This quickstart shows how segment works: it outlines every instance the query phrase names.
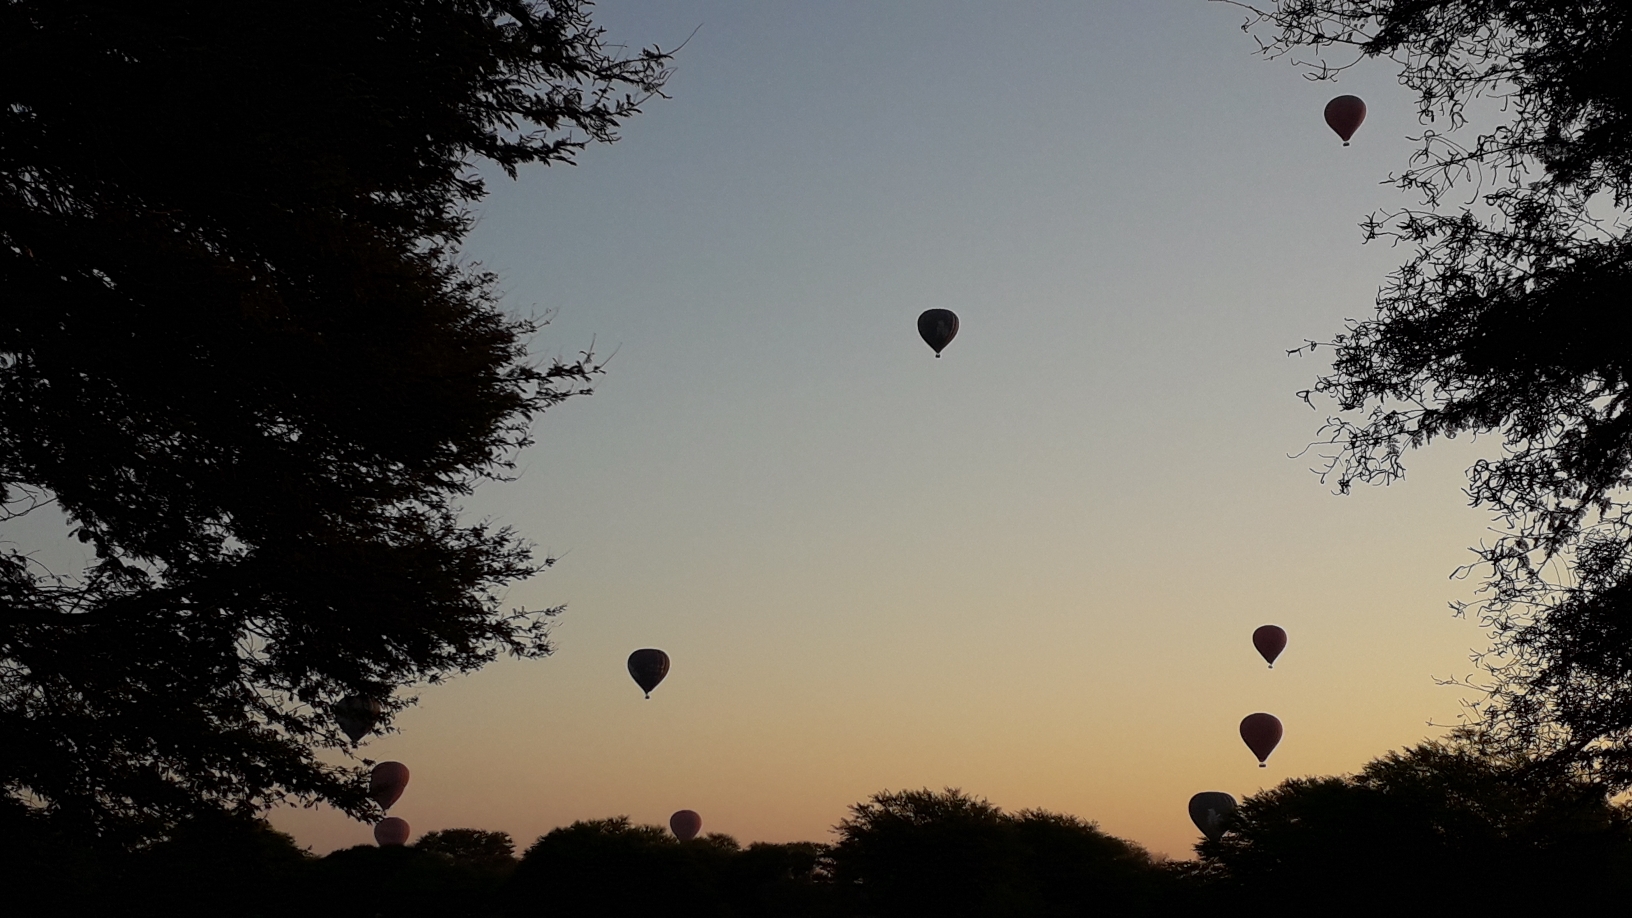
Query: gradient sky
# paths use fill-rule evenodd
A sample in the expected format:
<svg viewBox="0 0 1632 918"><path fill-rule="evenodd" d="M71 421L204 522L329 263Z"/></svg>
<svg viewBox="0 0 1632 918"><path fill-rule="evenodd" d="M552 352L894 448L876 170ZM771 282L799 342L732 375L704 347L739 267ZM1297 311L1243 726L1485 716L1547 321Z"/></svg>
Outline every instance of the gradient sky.
<svg viewBox="0 0 1632 918"><path fill-rule="evenodd" d="M556 825L619 814L657 824L682 807L743 841L826 840L848 805L882 789L958 786L1004 807L1069 811L1170 856L1190 856L1189 795L1215 789L1243 796L1293 775L1345 772L1455 721L1460 693L1432 679L1466 673L1480 631L1446 611L1474 585L1448 578L1490 521L1464 504L1461 471L1481 445L1447 444L1415 457L1409 482L1338 498L1295 458L1322 420L1295 397L1325 366L1285 351L1368 312L1380 279L1405 253L1360 243L1359 218L1407 200L1379 181L1406 162L1416 109L1387 66L1360 66L1333 87L1256 57L1237 10L1200 1L789 3L605 0L596 15L615 41L671 47L692 33L668 92L582 163L494 181L466 255L500 273L510 309L559 312L535 353L616 352L594 397L574 400L540 420L516 483L485 486L470 504L562 557L555 570L511 590L513 603L567 606L550 660L510 662L420 693L421 703L364 754L408 763L414 779L394 811L420 832L463 825L511 832L523 846ZM370 828L322 810L277 810L272 820L318 851L370 841ZM1239 719L1258 710L1281 716L1288 736L1263 770L1236 736ZM1365 97L1371 117L1348 149L1321 122L1324 101L1343 91ZM648 702L623 670L628 652L646 645L668 650L674 670ZM915 316L931 306L956 310L963 330L939 361L915 335ZM1253 653L1249 634L1266 621L1286 626L1292 643L1273 672Z"/></svg>

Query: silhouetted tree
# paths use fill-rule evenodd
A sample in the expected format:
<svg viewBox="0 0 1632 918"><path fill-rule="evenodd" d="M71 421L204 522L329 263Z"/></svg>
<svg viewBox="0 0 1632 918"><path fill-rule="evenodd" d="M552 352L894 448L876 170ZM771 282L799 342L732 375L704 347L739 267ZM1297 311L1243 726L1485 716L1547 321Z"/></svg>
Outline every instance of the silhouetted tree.
<svg viewBox="0 0 1632 918"><path fill-rule="evenodd" d="M1482 619L1494 636L1482 723L1488 737L1514 752L1553 754L1555 763L1576 763L1623 787L1632 784L1632 475L1632 311L1632 242L1625 210L1632 200L1632 4L1616 0L1279 0L1247 23L1271 30L1265 53L1316 61L1308 75L1327 79L1361 58L1386 58L1400 65L1400 82L1417 94L1424 131L1411 163L1393 182L1420 195L1422 206L1373 216L1365 223L1367 238L1408 244L1414 253L1382 287L1374 317L1354 322L1336 339L1333 370L1308 393L1329 396L1346 415L1330 420L1330 467L1339 487L1398 478L1404 449L1460 434L1499 433L1503 451L1469 469L1469 500L1496 513L1504 531L1475 551L1489 575ZM1493 123L1475 131L1468 124L1474 110Z"/></svg>
<svg viewBox="0 0 1632 918"><path fill-rule="evenodd" d="M631 824L627 817L581 822L549 832L526 851L505 893L509 915L602 916L606 918L646 918L651 915L706 916L721 915L725 908L720 883L739 847L731 837L716 834L682 843L661 827Z"/></svg>
<svg viewBox="0 0 1632 918"><path fill-rule="evenodd" d="M1167 877L1141 848L1101 832L1094 824L1070 817L1033 810L1010 815L987 802L951 788L939 793L926 790L881 793L851 807L851 816L837 826L840 839L831 852L836 882L859 893L868 914L883 916L933 915L958 916L1063 916L1144 913L1159 907Z"/></svg>
<svg viewBox="0 0 1632 918"><path fill-rule="evenodd" d="M414 847L446 858L456 864L500 875L507 875L518 863L514 853L514 842L508 833L464 828L427 832L414 842Z"/></svg>
<svg viewBox="0 0 1632 918"><path fill-rule="evenodd" d="M308 870L316 859L286 834L255 818L205 813L177 825L168 839L120 860L122 871L106 902L109 911L138 918L183 918L187 916L284 916L309 909L307 890Z"/></svg>
<svg viewBox="0 0 1632 918"><path fill-rule="evenodd" d="M854 914L852 903L832 881L827 846L807 841L783 844L753 843L731 859L722 882L730 914L740 916L784 916L788 918L813 918Z"/></svg>
<svg viewBox="0 0 1632 918"><path fill-rule="evenodd" d="M1495 762L1469 749L1430 743L1381 757L1352 777L1296 778L1244 800L1222 839L1197 845L1206 860L1223 868L1239 894L1256 908L1286 914L1336 911L1410 913L1467 906L1466 878L1500 872L1502 906L1564 909L1589 905L1632 890L1632 814L1610 803L1602 787L1587 781L1555 778L1543 781L1520 763Z"/></svg>
<svg viewBox="0 0 1632 918"><path fill-rule="evenodd" d="M344 918L363 915L399 918L476 918L496 913L505 882L502 876L453 862L448 857L411 846L378 847L365 845L333 852L314 864L301 888L303 903L282 913Z"/></svg>
<svg viewBox="0 0 1632 918"><path fill-rule="evenodd" d="M586 143L615 141L619 122L665 82L667 56L655 49L628 55L606 44L582 0L296 0L267 4L156 0L6 0L0 17L0 491L5 517L58 513L96 558L84 572L43 569L25 545L0 549L0 788L84 832L126 842L161 835L186 816L214 809L256 810L287 796L325 800L358 816L372 812L354 770L319 763L314 747L343 745L328 712L343 695L367 694L399 710L393 688L476 669L502 651L529 658L547 654L546 611L506 610L502 587L545 566L513 531L460 520L458 500L478 481L505 472L536 414L587 387L592 360L536 363L523 350L536 326L499 311L493 277L457 257L484 186L477 164L567 163Z"/></svg>
<svg viewBox="0 0 1632 918"><path fill-rule="evenodd" d="M109 875L118 868L110 863L110 852L98 850L81 837L70 835L36 810L8 797L0 797L0 893L7 914L16 918L55 918L59 916L94 914L101 910L107 890L113 885Z"/></svg>

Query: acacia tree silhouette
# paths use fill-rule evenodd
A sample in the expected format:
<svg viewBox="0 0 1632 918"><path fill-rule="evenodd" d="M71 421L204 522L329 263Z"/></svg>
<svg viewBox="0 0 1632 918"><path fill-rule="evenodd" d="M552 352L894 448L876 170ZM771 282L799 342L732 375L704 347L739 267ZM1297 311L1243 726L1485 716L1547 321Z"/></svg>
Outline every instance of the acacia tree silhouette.
<svg viewBox="0 0 1632 918"><path fill-rule="evenodd" d="M1304 396L1330 396L1343 414L1328 421L1328 473L1345 492L1355 482L1387 482L1404 475L1404 451L1462 433L1499 433L1502 452L1468 469L1470 502L1495 511L1498 537L1474 550L1486 575L1484 600L1472 608L1492 636L1474 719L1483 739L1508 755L1545 755L1543 767L1590 774L1623 788L1632 785L1632 508L1632 351L1624 345L1632 331L1632 222L1632 82L1625 77L1632 51L1632 6L1616 0L1282 0L1264 11L1235 0L1217 0L1253 11L1245 27L1268 29L1265 54L1309 60L1307 76L1327 79L1362 58L1386 58L1400 65L1400 82L1418 95L1423 134L1409 166L1392 181L1421 197L1421 206L1372 215L1363 225L1368 239L1407 244L1415 253L1381 287L1375 317L1355 322L1333 340L1334 368ZM1500 124L1477 132L1469 129L1470 108L1480 96L1501 104Z"/></svg>
<svg viewBox="0 0 1632 918"><path fill-rule="evenodd" d="M547 610L504 609L500 586L546 567L511 530L460 521L458 500L478 481L503 473L537 413L589 388L593 358L537 364L523 350L537 325L500 312L491 275L458 260L458 245L472 224L466 206L486 193L475 164L486 159L513 176L523 163L569 163L586 144L616 141L618 124L664 85L669 55L655 48L629 54L608 44L581 0L303 0L275 4L14 0L0 5L0 302L0 486L7 520L53 503L96 558L83 572L44 569L16 543L0 552L0 788L84 835L129 843L160 834L186 816L217 810L253 811L288 796L324 800L359 816L374 812L355 770L319 764L313 750L343 745L328 711L352 693L382 699L389 719L395 687L476 669L502 651L528 658L547 654Z"/></svg>

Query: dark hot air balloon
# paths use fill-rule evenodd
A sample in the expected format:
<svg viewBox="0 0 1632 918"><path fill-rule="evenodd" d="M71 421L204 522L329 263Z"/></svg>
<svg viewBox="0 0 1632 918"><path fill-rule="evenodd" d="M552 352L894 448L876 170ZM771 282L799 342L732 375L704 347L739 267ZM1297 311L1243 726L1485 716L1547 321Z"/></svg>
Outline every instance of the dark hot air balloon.
<svg viewBox="0 0 1632 918"><path fill-rule="evenodd" d="M382 706L378 700L358 695L352 695L344 698L333 707L333 715L336 722L353 743L357 743L372 730L377 723L382 712Z"/></svg>
<svg viewBox="0 0 1632 918"><path fill-rule="evenodd" d="M691 810L683 809L672 814L670 820L670 828L677 838L683 841L688 841L696 837L702 828L702 819L699 814Z"/></svg>
<svg viewBox="0 0 1632 918"><path fill-rule="evenodd" d="M1236 801L1231 795L1221 792L1203 792L1194 795L1190 800L1188 806L1189 815L1198 828L1208 838L1215 841L1222 837L1224 820L1236 808Z"/></svg>
<svg viewBox="0 0 1632 918"><path fill-rule="evenodd" d="M378 845L382 847L391 846L403 846L411 835L410 825L404 820L398 817L387 817L376 824L373 831Z"/></svg>
<svg viewBox="0 0 1632 918"><path fill-rule="evenodd" d="M1272 669L1275 661L1284 650L1287 644L1287 636L1285 630L1276 625L1263 625L1256 629L1251 638L1255 647Z"/></svg>
<svg viewBox="0 0 1632 918"><path fill-rule="evenodd" d="M1362 124L1366 116L1367 110L1365 103L1359 97L1351 95L1342 95L1330 100L1324 110L1325 121L1342 139L1345 146L1349 145L1350 139Z"/></svg>
<svg viewBox="0 0 1632 918"><path fill-rule="evenodd" d="M1283 735L1282 723L1275 716L1265 713L1255 713L1244 718L1240 725L1240 734L1243 740L1258 759L1261 767L1267 767L1267 759L1277 746Z"/></svg>
<svg viewBox="0 0 1632 918"><path fill-rule="evenodd" d="M629 673L649 698L650 692L656 688L666 676L670 667L670 660L666 653L657 649L641 649L632 653L627 661Z"/></svg>
<svg viewBox="0 0 1632 918"><path fill-rule="evenodd" d="M953 340L959 330L959 320L956 314L949 310L937 308L925 311L918 317L917 326L921 336L939 358L943 349Z"/></svg>
<svg viewBox="0 0 1632 918"><path fill-rule="evenodd" d="M370 796L387 810L400 799L409 781L409 769L400 762L388 761L376 765L370 774Z"/></svg>

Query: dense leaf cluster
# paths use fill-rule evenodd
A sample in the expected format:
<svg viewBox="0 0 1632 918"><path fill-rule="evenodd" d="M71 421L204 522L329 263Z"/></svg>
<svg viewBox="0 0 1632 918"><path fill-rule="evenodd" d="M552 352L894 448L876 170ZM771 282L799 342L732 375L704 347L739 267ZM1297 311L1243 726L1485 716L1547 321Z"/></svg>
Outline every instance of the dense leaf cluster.
<svg viewBox="0 0 1632 918"><path fill-rule="evenodd" d="M501 589L545 565L514 532L461 518L458 501L479 480L503 473L537 413L588 387L591 359L539 364L524 353L536 324L500 312L491 275L459 260L457 245L472 223L466 206L484 194L478 164L566 163L585 143L614 141L618 124L665 81L667 55L609 47L580 0L328 0L250 4L175 0L3 0L0 9L0 486L4 520L55 513L96 556L84 571L44 565L36 544L0 543L0 789L110 840L138 840L203 809L257 808L290 794L370 812L354 771L318 764L314 749L342 744L328 713L341 697L360 693L400 709L395 688L477 668L497 654L544 655L548 611L505 610Z"/></svg>
<svg viewBox="0 0 1632 918"><path fill-rule="evenodd" d="M1271 33L1263 50L1304 64L1312 78L1328 78L1367 56L1395 62L1403 85L1417 94L1424 131L1409 167L1392 180L1420 196L1421 206L1372 216L1365 224L1368 239L1404 243L1413 254L1382 286L1374 316L1353 322L1334 341L1333 370L1306 395L1331 397L1343 413L1329 422L1329 472L1345 491L1355 482L1387 482L1403 474L1402 454L1437 438L1494 433L1502 450L1468 470L1470 502L1493 511L1500 525L1495 540L1476 549L1488 583L1477 611L1493 636L1477 721L1486 738L1510 750L1551 753L1551 764L1585 769L1621 787L1632 785L1632 558L1632 351L1625 346L1632 329L1632 240L1627 216L1632 184L1632 6L1620 0L1282 0L1247 22Z"/></svg>

